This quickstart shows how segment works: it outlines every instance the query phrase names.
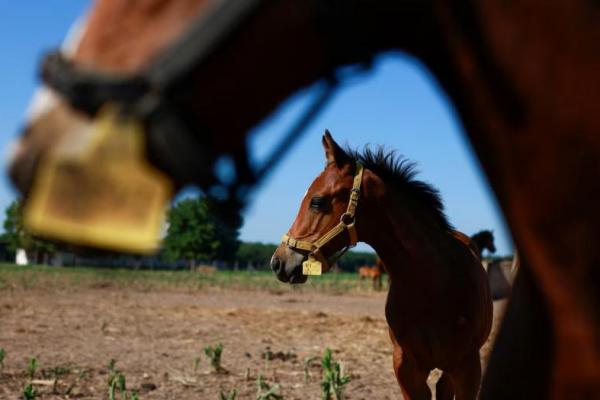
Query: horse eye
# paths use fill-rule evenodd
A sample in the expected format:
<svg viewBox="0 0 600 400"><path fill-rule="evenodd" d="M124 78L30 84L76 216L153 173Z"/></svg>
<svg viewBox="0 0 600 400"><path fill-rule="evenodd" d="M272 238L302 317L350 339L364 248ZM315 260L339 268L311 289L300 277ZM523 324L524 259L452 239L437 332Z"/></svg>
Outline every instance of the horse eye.
<svg viewBox="0 0 600 400"><path fill-rule="evenodd" d="M325 211L328 209L329 205L329 198L325 196L316 196L311 199L309 207L314 210L319 211Z"/></svg>

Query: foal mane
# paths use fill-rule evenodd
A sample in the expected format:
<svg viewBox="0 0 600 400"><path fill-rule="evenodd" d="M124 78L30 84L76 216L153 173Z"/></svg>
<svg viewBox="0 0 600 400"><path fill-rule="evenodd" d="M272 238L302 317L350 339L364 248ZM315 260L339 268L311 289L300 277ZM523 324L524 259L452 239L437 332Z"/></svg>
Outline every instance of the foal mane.
<svg viewBox="0 0 600 400"><path fill-rule="evenodd" d="M365 146L364 150L360 153L358 150L346 149L345 152L353 161L361 163L365 168L370 170L374 173L386 183L392 185L404 195L411 199L423 209L431 214L441 229L448 231L453 231L454 229L444 212L444 206L439 191L431 185L416 178L417 173L416 164L400 155L394 150L386 151L383 146L378 146L374 151L370 146Z"/></svg>

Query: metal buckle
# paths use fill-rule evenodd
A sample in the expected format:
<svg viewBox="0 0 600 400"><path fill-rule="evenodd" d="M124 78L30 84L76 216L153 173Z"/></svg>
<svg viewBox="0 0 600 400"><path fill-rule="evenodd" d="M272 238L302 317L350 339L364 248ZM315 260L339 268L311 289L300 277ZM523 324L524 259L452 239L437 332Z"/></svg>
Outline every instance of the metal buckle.
<svg viewBox="0 0 600 400"><path fill-rule="evenodd" d="M345 227L353 225L355 222L355 216L347 212L340 216L340 223L342 223ZM347 219L349 218L350 220Z"/></svg>

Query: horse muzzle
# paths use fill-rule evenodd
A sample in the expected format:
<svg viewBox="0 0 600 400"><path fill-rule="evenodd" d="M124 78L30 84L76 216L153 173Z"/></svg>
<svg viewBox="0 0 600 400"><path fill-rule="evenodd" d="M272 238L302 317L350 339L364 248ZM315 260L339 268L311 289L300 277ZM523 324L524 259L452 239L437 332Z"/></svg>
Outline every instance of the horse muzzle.
<svg viewBox="0 0 600 400"><path fill-rule="evenodd" d="M272 270L276 276L281 282L293 284L301 284L306 282L308 277L302 273L302 263L307 259L307 255L302 254L286 247L280 246L272 256L270 264Z"/></svg>

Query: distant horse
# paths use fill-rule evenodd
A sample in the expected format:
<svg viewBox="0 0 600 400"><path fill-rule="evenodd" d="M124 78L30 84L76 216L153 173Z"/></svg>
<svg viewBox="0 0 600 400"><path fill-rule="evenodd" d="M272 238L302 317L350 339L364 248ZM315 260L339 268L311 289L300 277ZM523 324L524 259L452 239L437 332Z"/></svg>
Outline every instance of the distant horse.
<svg viewBox="0 0 600 400"><path fill-rule="evenodd" d="M497 300L505 298L509 296L512 290L512 284L516 271L515 262L506 276L503 271L504 261L498 260L490 262L482 260L482 250L487 249L492 253L496 251L493 234L491 231L481 231L470 237L458 231L454 231L453 235L462 242L467 245L480 260L487 273L490 290L493 300Z"/></svg>
<svg viewBox="0 0 600 400"><path fill-rule="evenodd" d="M512 293L512 284L517 270L515 261L511 263L510 272L505 268L506 262L501 260L483 260L482 253L485 248L491 253L495 253L496 251L493 232L489 230L483 230L469 237L469 244L481 260L488 275L488 280L493 301L507 298ZM516 261L516 253L514 258Z"/></svg>
<svg viewBox="0 0 600 400"><path fill-rule="evenodd" d="M370 279L372 282L373 289L378 290L382 290L382 275L385 271L383 264L378 257L376 264L373 266L366 265L362 266L358 269L359 279L363 280L364 279Z"/></svg>
<svg viewBox="0 0 600 400"><path fill-rule="evenodd" d="M374 152L368 149L362 154L342 150L326 131L323 142L327 163L324 171L313 181L301 203L299 214L271 259L271 267L279 280L291 283L304 283L307 279L306 273L320 273L327 270L340 251L361 241L373 246L385 265L391 280L385 310L393 349L393 362L395 374L405 399L424 399L432 397L426 382L432 368L442 369L443 373L436 387L437 399L450 399L454 394L459 400L475 399L479 388L481 373L479 350L489 335L492 319L492 304L486 274L478 258L464 242L455 237L454 230L446 218L438 192L431 186L414 178L415 172L412 164L380 149Z"/></svg>
<svg viewBox="0 0 600 400"><path fill-rule="evenodd" d="M494 236L492 231L488 230L483 230L477 233L476 233L470 237L472 243L476 246L479 257L482 258L483 250L487 249L492 254L496 252L496 248L494 242Z"/></svg>

